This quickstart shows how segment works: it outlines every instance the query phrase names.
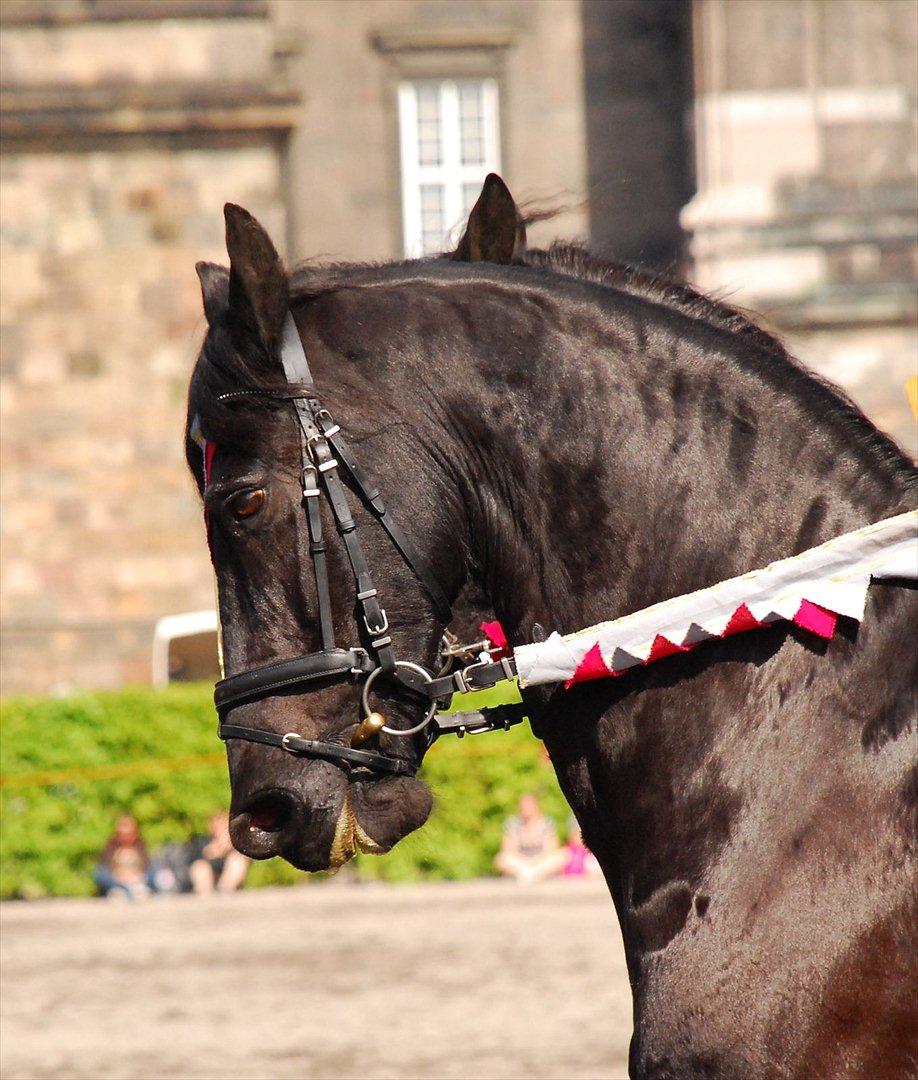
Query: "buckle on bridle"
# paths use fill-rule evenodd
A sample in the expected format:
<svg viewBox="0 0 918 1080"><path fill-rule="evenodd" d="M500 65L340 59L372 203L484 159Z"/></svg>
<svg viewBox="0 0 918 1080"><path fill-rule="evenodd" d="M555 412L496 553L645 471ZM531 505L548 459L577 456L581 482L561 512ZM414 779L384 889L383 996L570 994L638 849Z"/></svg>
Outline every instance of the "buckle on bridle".
<svg viewBox="0 0 918 1080"><path fill-rule="evenodd" d="M502 656L498 661L487 660L474 663L458 669L452 675L453 682L460 693L467 693L479 690L488 689L502 679L512 679L515 673L512 667L510 659ZM496 675L487 685L478 686L472 685L468 679L468 674L476 669L499 665L503 676Z"/></svg>
<svg viewBox="0 0 918 1080"><path fill-rule="evenodd" d="M282 749L291 754L297 754L297 749L289 744L288 740L295 739L299 739L300 737L296 732L289 732L284 734L281 740L281 745Z"/></svg>
<svg viewBox="0 0 918 1080"><path fill-rule="evenodd" d="M361 647L350 647L348 651L354 655L355 661L354 665L350 668L350 673L356 677L369 673L365 665L369 660L369 656L366 650ZM361 664L361 658L364 664Z"/></svg>
<svg viewBox="0 0 918 1080"><path fill-rule="evenodd" d="M304 498L311 497L317 497L321 494L318 485L318 477L317 470L313 464L304 465L301 471L301 480L302 494ZM307 473L310 477L307 481Z"/></svg>
<svg viewBox="0 0 918 1080"><path fill-rule="evenodd" d="M374 627L370 625L367 615L364 614L363 619L367 632L372 638L386 633L389 628L388 618L384 608L380 608L380 612L382 617L382 624L378 627Z"/></svg>
<svg viewBox="0 0 918 1080"><path fill-rule="evenodd" d="M476 669L489 666L491 662L490 659L486 661L479 661L458 669L453 673L452 677L455 685L460 693L469 693L476 689L483 689L478 687L474 687L468 680L468 674Z"/></svg>

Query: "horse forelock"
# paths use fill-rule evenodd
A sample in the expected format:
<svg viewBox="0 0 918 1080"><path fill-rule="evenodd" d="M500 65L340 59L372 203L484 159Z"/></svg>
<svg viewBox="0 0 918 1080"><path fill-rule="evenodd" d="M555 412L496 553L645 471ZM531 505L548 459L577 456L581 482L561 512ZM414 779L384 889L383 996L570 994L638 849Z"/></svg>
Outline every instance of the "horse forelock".
<svg viewBox="0 0 918 1080"><path fill-rule="evenodd" d="M206 439L224 447L230 445L253 451L262 450L270 434L270 426L265 423L266 416L279 410L285 404L269 397L228 397L243 388L271 391L284 388L285 381L279 365L257 348L244 352L236 346L226 326L219 324L210 328L201 348L191 379L188 403L188 425L197 419Z"/></svg>

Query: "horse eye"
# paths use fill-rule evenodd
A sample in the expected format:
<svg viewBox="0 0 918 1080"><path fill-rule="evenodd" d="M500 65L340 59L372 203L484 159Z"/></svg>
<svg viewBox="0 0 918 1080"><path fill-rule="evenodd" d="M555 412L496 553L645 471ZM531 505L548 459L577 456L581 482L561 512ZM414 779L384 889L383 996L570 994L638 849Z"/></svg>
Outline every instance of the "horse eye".
<svg viewBox="0 0 918 1080"><path fill-rule="evenodd" d="M251 517L260 511L265 501L265 489L256 489L238 493L230 502L230 508L234 517L239 520Z"/></svg>

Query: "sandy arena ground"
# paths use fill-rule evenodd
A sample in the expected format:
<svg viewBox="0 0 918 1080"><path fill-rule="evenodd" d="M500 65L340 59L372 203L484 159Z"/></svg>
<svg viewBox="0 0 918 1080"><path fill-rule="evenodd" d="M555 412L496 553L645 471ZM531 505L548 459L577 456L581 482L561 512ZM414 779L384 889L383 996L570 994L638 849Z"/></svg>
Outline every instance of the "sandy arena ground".
<svg viewBox="0 0 918 1080"><path fill-rule="evenodd" d="M505 881L405 887L329 884L203 898L170 898L133 905L99 901L56 901L1 905L0 1075L5 1078L429 1078L625 1078L631 1005L622 947L610 898L602 885L555 882L524 890Z"/></svg>

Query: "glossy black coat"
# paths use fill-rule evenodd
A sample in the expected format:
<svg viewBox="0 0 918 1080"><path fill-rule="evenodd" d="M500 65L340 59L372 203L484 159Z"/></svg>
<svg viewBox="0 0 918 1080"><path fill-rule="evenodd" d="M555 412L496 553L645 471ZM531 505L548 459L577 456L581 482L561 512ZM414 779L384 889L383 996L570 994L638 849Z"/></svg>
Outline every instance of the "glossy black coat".
<svg viewBox="0 0 918 1080"><path fill-rule="evenodd" d="M490 179L455 257L394 265L303 268L287 276L262 228L238 207L226 209L231 270L201 268L210 329L192 380L189 412L219 446L208 504L229 672L315 648L318 638L298 490L298 446L290 407L217 402L217 395L240 385L278 385L276 334L290 303L322 396L450 596L476 588L516 643L528 640L534 622L566 633L748 571L914 506L914 470L905 456L835 389L814 377L744 316L685 288L595 261L577 247L525 253L523 225L503 184ZM871 588L865 618L826 643L786 625L730 638L610 680L534 697L532 704L562 786L605 873L621 922L636 1006L630 1071L638 1077L902 1077L915 1068L915 809L918 798L914 717L916 596L909 588L882 583ZM431 793L415 778L350 784L341 769L248 744L230 747L234 841L253 856L279 853L304 869L324 868L351 812L366 846L384 850L427 818ZM427 597L380 531L362 514L361 536L387 609L398 655L433 663L440 630ZM316 738L356 710L356 691L336 686L306 697L282 696L241 708L260 727ZM341 550L332 539L332 593L342 641L353 635L353 588ZM226 497L243 486L266 487L265 509L253 519L234 521ZM200 474L200 450L189 442L189 463ZM267 804L271 829L258 827Z"/></svg>

